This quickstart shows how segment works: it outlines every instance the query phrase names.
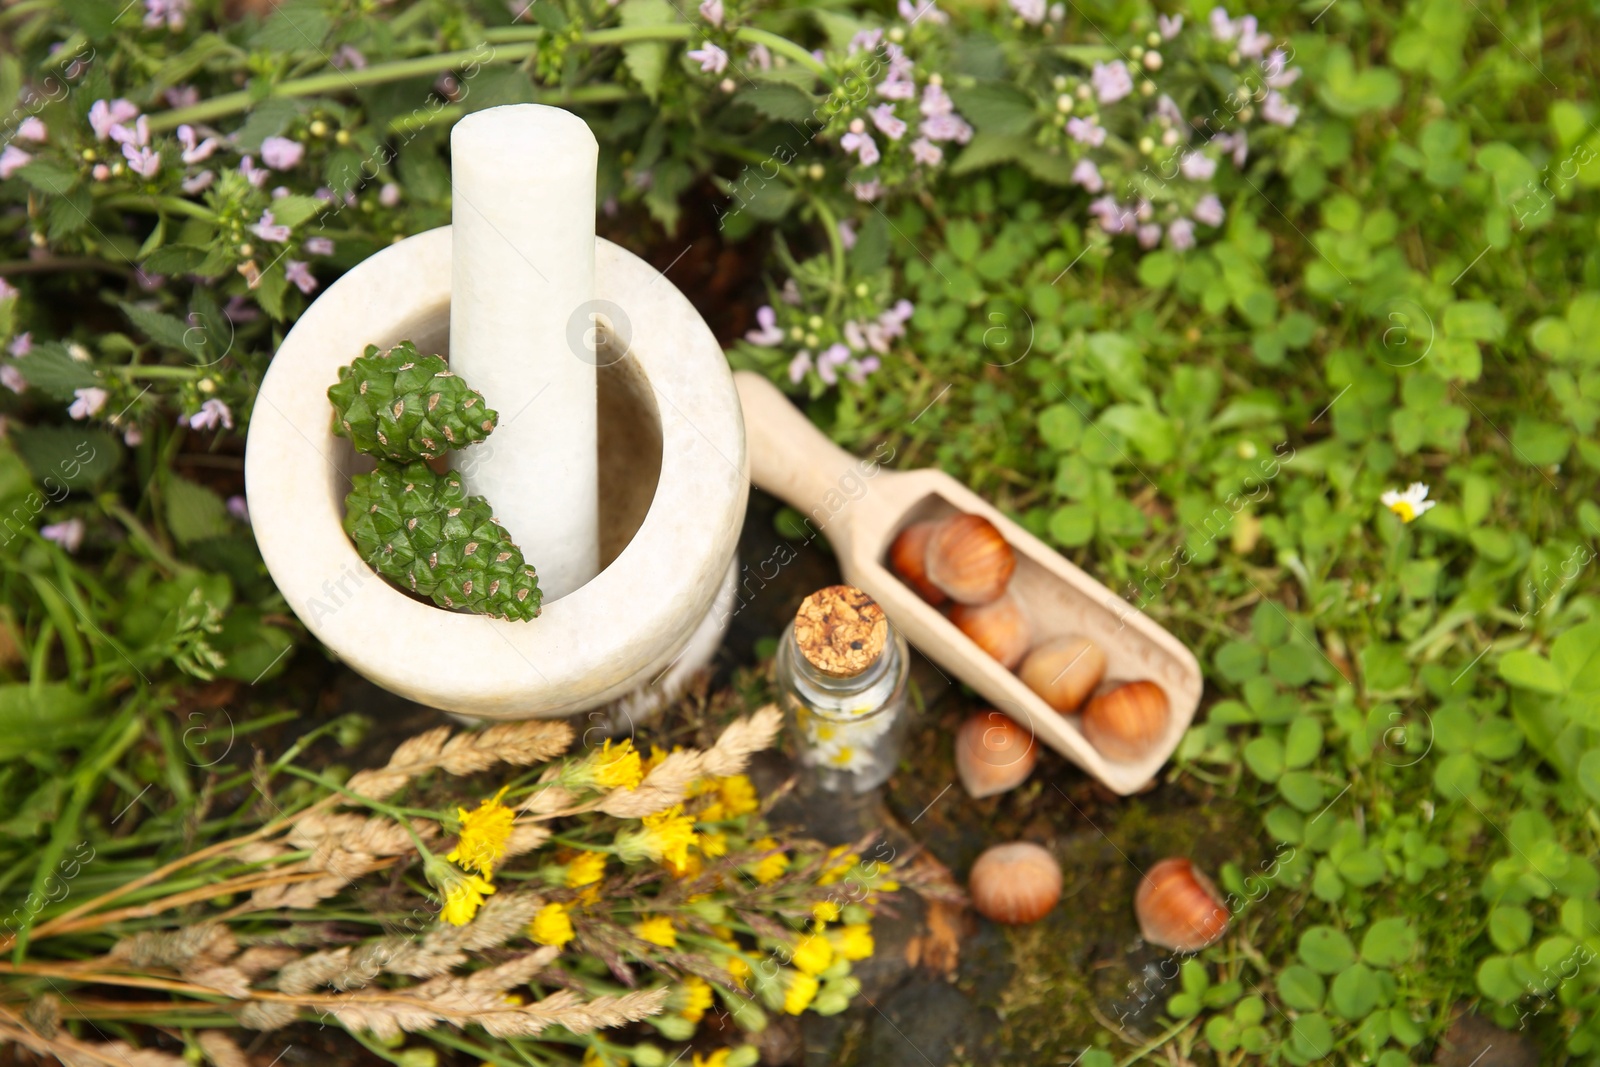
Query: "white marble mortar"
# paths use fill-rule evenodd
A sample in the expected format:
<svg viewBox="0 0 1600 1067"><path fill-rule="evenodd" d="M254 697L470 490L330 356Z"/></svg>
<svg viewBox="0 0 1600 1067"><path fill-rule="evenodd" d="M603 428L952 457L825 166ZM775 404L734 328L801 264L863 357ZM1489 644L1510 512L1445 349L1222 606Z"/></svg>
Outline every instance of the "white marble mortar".
<svg viewBox="0 0 1600 1067"><path fill-rule="evenodd" d="M460 714L498 719L571 715L682 679L694 660L709 659L726 627L737 545L749 488L741 406L721 348L687 298L648 263L603 238L596 241L596 299L620 308L632 335L630 352L660 418L660 476L638 532L595 579L545 606L541 616L525 623L447 611L399 591L366 567L341 526L350 474L371 466L333 433L327 389L365 346L414 339L424 351L442 351L447 342L452 265L451 229L443 227L404 240L367 259L328 288L290 331L264 378L250 424L246 458L247 495L256 538L273 579L306 627L340 659L380 686L417 702ZM501 412L501 420L538 418L537 399L524 413ZM655 457L642 455L638 463L646 479Z"/></svg>

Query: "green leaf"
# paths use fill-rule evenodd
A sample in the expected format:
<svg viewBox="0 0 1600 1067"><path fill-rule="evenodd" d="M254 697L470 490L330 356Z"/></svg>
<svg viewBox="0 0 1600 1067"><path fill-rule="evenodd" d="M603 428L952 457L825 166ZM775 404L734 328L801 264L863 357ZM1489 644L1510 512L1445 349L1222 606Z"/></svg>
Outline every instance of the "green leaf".
<svg viewBox="0 0 1600 1067"><path fill-rule="evenodd" d="M1585 752L1578 762L1576 775L1579 786L1596 802L1600 804L1600 748L1595 748Z"/></svg>
<svg viewBox="0 0 1600 1067"><path fill-rule="evenodd" d="M15 448L43 490L54 499L62 489L74 491L95 487L114 473L121 464L122 444L116 437L102 430L78 426L39 426L13 431L12 439Z"/></svg>
<svg viewBox="0 0 1600 1067"><path fill-rule="evenodd" d="M1278 779L1277 788L1286 801L1301 812L1310 812L1322 806L1325 795L1323 783L1315 774L1307 771L1287 771Z"/></svg>
<svg viewBox="0 0 1600 1067"><path fill-rule="evenodd" d="M1006 135L1024 135L1035 123L1036 115L1033 97L1009 82L987 82L964 88L957 87L950 90L950 95L961 115L969 121L977 131Z"/></svg>
<svg viewBox="0 0 1600 1067"><path fill-rule="evenodd" d="M1503 952L1510 953L1524 948L1531 939L1533 923L1531 913L1519 906L1507 905L1494 908L1490 913L1488 921L1488 930L1492 943Z"/></svg>
<svg viewBox="0 0 1600 1067"><path fill-rule="evenodd" d="M1093 537L1095 526L1095 515L1093 509L1087 505L1077 504L1067 504L1058 508L1051 514L1048 524L1048 529L1051 537L1063 546L1074 547L1085 544Z"/></svg>
<svg viewBox="0 0 1600 1067"><path fill-rule="evenodd" d="M74 359L63 344L55 341L36 345L27 357L12 364L20 370L29 386L59 401L66 402L73 398L75 390L95 387L101 384L91 364Z"/></svg>
<svg viewBox="0 0 1600 1067"><path fill-rule="evenodd" d="M184 546L209 538L223 536L230 532L230 522L225 505L221 498L210 490L181 478L173 477L166 486L166 515L168 529L179 544Z"/></svg>
<svg viewBox="0 0 1600 1067"><path fill-rule="evenodd" d="M957 177L1003 163L1018 161L1033 151L1032 141L1028 136L980 131L975 134L957 159L949 167L950 176Z"/></svg>
<svg viewBox="0 0 1600 1067"><path fill-rule="evenodd" d="M1108 408L1100 415L1100 423L1128 439L1145 458L1156 464L1167 463L1175 454L1177 446L1176 433L1170 421L1153 409L1141 405L1119 404Z"/></svg>
<svg viewBox="0 0 1600 1067"><path fill-rule="evenodd" d="M1291 1029L1291 1046L1294 1051L1308 1060L1321 1060L1329 1056L1333 1050L1333 1034L1331 1026L1326 1018L1320 1014L1304 1014L1295 1020Z"/></svg>
<svg viewBox="0 0 1600 1067"><path fill-rule="evenodd" d="M1541 692L1555 694L1561 693L1565 688L1553 665L1543 657L1526 650L1519 649L1505 653L1498 665L1499 676L1512 685Z"/></svg>
<svg viewBox="0 0 1600 1067"><path fill-rule="evenodd" d="M29 185L40 192L53 196L63 196L78 184L79 176L77 172L62 165L48 160L35 160L20 168L16 173L20 177Z"/></svg>
<svg viewBox="0 0 1600 1067"><path fill-rule="evenodd" d="M292 227L297 226L313 217L326 207L326 202L310 196L286 196L273 200L270 209L276 223ZM447 181L443 191L448 191Z"/></svg>
<svg viewBox="0 0 1600 1067"><path fill-rule="evenodd" d="M0 685L0 759L10 760L39 754L87 742L97 735L101 724L90 715L94 708L94 699L73 685L62 683L22 684Z"/></svg>
<svg viewBox="0 0 1600 1067"><path fill-rule="evenodd" d="M180 319L164 313L119 301L118 305L136 327L151 340L164 347L189 352L188 344L192 336L190 327Z"/></svg>
<svg viewBox="0 0 1600 1067"><path fill-rule="evenodd" d="M258 153L263 141L269 137L281 135L301 111L300 105L294 99L271 97L256 105L235 134L240 152ZM301 50L311 47L301 41L297 48ZM280 14L289 8L286 4L277 9ZM296 50L294 45L279 50ZM321 13L317 10L316 17L321 18ZM276 216L276 201L273 208Z"/></svg>
<svg viewBox="0 0 1600 1067"><path fill-rule="evenodd" d="M1571 446L1572 436L1565 427L1524 415L1518 417L1513 425L1510 440L1514 452L1522 461L1535 466L1546 467L1562 462Z"/></svg>
<svg viewBox="0 0 1600 1067"><path fill-rule="evenodd" d="M803 122L817 114L818 102L814 97L795 86L781 83L756 84L740 91L734 98L736 102L746 104L761 114L773 119L786 122Z"/></svg>
<svg viewBox="0 0 1600 1067"><path fill-rule="evenodd" d="M1391 917L1375 921L1363 935L1360 954L1364 961L1378 967L1395 967L1410 960L1417 949L1417 935L1406 919L1398 917Z"/></svg>
<svg viewBox="0 0 1600 1067"><path fill-rule="evenodd" d="M272 52L292 52L321 51L322 44L331 27L330 20L316 0L286 0L277 6L260 30L251 38L250 43L254 48Z"/></svg>
<svg viewBox="0 0 1600 1067"><path fill-rule="evenodd" d="M1476 979L1478 989L1486 996L1499 1003L1510 1003L1520 998L1526 991L1524 984L1518 981L1510 958L1502 955L1492 955L1481 962L1477 970Z"/></svg>
<svg viewBox="0 0 1600 1067"><path fill-rule="evenodd" d="M1400 79L1391 71L1378 66L1356 72L1349 50L1340 45L1328 49L1323 81L1319 88L1319 94L1324 102L1334 113L1344 116L1355 116L1368 111L1389 108L1399 101L1401 92Z"/></svg>
<svg viewBox="0 0 1600 1067"><path fill-rule="evenodd" d="M623 48L624 59L629 71L651 101L657 100L669 53L669 46L664 42L632 42ZM624 0L619 7L621 25L628 28L669 25L677 21L677 16L669 0Z"/></svg>
<svg viewBox="0 0 1600 1067"><path fill-rule="evenodd" d="M1339 973L1331 983L1329 1003L1338 1014L1351 1021L1363 1019L1380 1004L1381 994L1376 973L1364 964L1358 962Z"/></svg>
<svg viewBox="0 0 1600 1067"><path fill-rule="evenodd" d="M1254 739L1246 745L1243 751L1243 757L1252 772L1263 781L1276 782L1284 771L1283 746L1275 737L1263 736Z"/></svg>
<svg viewBox="0 0 1600 1067"><path fill-rule="evenodd" d="M1052 450L1064 453L1074 450L1081 439L1083 431L1083 419L1070 404L1053 404L1043 409L1038 416L1037 425L1041 437Z"/></svg>
<svg viewBox="0 0 1600 1067"><path fill-rule="evenodd" d="M1444 311L1443 324L1445 332L1451 336L1476 341L1499 342L1505 334L1506 324L1504 313L1494 304L1481 301L1463 301L1450 304Z"/></svg>
<svg viewBox="0 0 1600 1067"><path fill-rule="evenodd" d="M1324 975L1337 974L1356 961L1357 955L1354 946L1344 933L1330 926L1318 925L1309 928L1302 933L1298 945L1298 953L1300 960L1313 970Z"/></svg>

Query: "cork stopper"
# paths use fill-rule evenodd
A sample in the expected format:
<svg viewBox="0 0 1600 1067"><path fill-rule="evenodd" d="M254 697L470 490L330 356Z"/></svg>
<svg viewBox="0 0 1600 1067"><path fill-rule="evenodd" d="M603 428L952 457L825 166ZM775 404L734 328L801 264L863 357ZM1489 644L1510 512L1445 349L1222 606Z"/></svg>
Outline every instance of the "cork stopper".
<svg viewBox="0 0 1600 1067"><path fill-rule="evenodd" d="M886 646L888 627L884 610L863 591L848 585L836 585L819 590L806 598L795 615L794 632L799 649L809 663L824 674L835 677L850 677L862 673L877 661Z"/></svg>

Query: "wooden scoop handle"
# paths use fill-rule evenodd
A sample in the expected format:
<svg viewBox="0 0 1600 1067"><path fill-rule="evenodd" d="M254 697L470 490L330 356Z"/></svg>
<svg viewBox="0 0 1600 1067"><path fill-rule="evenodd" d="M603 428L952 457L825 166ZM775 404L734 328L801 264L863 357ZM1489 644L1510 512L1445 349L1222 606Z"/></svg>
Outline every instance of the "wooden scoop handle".
<svg viewBox="0 0 1600 1067"><path fill-rule="evenodd" d="M829 441L784 394L763 377L751 371L738 371L734 376L744 415L751 482L800 511L839 548L848 534L852 509L847 506L861 496L865 470L873 467L872 461L858 459Z"/></svg>

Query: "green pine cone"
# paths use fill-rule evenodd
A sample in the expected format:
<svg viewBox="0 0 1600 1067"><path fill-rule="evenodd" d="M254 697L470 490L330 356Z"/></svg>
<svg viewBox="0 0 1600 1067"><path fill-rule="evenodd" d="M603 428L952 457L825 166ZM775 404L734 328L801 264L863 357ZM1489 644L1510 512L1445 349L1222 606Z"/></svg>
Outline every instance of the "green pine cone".
<svg viewBox="0 0 1600 1067"><path fill-rule="evenodd" d="M542 597L535 571L496 520L485 497L468 496L455 472L438 475L421 461L402 466L381 462L374 472L355 476L346 504L345 530L354 541L362 558L382 576L445 607L521 621L538 616Z"/></svg>
<svg viewBox="0 0 1600 1067"><path fill-rule="evenodd" d="M406 341L383 353L373 344L350 365L340 368L338 383L330 387L327 394L335 409L334 434L349 438L359 452L399 462L437 458L447 450L463 448L487 437L495 427L498 414L487 407L483 397L450 371L442 356L420 354L412 342Z"/></svg>

